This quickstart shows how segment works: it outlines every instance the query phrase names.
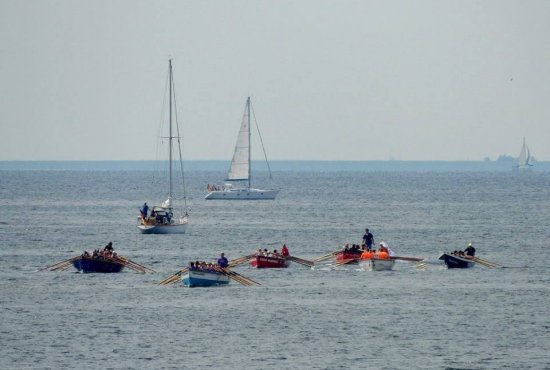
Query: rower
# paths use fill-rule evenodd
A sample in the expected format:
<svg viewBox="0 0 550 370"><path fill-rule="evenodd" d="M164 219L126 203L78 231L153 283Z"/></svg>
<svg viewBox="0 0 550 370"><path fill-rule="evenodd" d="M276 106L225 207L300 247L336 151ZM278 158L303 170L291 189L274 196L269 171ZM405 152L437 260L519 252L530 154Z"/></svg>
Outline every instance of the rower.
<svg viewBox="0 0 550 370"><path fill-rule="evenodd" d="M219 259L217 261L218 266L222 268L226 268L228 265L228 260L225 256L223 252L222 252Z"/></svg>
<svg viewBox="0 0 550 370"><path fill-rule="evenodd" d="M378 251L375 253L374 257L380 259L389 259L389 255L387 249L387 248L384 242L381 242Z"/></svg>
<svg viewBox="0 0 550 370"><path fill-rule="evenodd" d="M361 260L368 260L373 258L374 256L374 252L370 249L366 249L361 255Z"/></svg>
<svg viewBox="0 0 550 370"><path fill-rule="evenodd" d="M469 242L467 247L464 251L467 257L473 258L475 255L476 249L473 247L472 242Z"/></svg>

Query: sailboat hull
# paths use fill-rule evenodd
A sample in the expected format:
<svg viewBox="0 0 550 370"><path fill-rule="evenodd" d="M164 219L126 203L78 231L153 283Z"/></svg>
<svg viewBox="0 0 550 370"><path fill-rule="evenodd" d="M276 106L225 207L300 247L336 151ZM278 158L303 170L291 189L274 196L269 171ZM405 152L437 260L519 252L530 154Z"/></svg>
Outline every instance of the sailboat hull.
<svg viewBox="0 0 550 370"><path fill-rule="evenodd" d="M138 228L142 234L185 234L188 223L184 222L185 223L176 223L164 225L144 225L142 224L138 225Z"/></svg>
<svg viewBox="0 0 550 370"><path fill-rule="evenodd" d="M241 188L232 188L219 191L212 191L208 193L205 197L206 200L217 200L221 199L230 200L274 200L280 190L269 190Z"/></svg>

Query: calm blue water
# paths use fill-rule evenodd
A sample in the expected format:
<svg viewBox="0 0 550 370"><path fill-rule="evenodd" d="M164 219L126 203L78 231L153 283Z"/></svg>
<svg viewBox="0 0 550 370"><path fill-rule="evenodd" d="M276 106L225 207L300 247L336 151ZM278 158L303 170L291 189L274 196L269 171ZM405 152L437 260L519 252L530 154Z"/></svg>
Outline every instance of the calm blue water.
<svg viewBox="0 0 550 370"><path fill-rule="evenodd" d="M393 171L279 170L275 172L275 185L283 188L276 201L256 202L203 201L206 184L222 180L225 169L192 169L186 174L191 218L187 235L150 236L138 234L135 224L139 206L146 200L150 205L165 197L164 184L154 171L118 170L58 171L0 171L0 310L0 369L50 368L203 368L250 369L281 368L342 369L357 368L488 369L549 368L550 330L550 252L550 175L542 171L522 174L505 171ZM259 288L243 287L234 282L224 288L188 289L178 286L160 287L154 284L193 259L214 259L222 250L233 259L259 248L279 248L284 241L295 256L312 259L348 242L359 242L365 227L371 228L377 241L386 240L400 255L424 257L430 262L424 269L402 261L393 272L362 272L353 267L308 269L296 264L285 270L254 270L244 264L235 270L263 284ZM113 275L80 274L72 272L35 272L41 268L93 248L103 247L110 239L118 252L159 272L147 276L128 271ZM472 239L480 257L511 267L491 270L480 266L467 270L445 270L437 261L440 252L463 247Z"/></svg>

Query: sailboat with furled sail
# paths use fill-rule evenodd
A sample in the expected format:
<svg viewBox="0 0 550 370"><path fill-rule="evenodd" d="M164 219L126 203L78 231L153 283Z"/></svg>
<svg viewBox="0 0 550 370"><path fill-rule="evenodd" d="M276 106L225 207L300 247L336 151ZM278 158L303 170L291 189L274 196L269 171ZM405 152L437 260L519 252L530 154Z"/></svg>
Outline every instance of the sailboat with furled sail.
<svg viewBox="0 0 550 370"><path fill-rule="evenodd" d="M519 156L517 160L517 164L515 168L518 170L528 170L532 169L533 165L533 159L524 137L523 139L523 143L521 151Z"/></svg>
<svg viewBox="0 0 550 370"><path fill-rule="evenodd" d="M268 189L262 189L252 188L251 183L251 112L253 113L251 106L251 100L249 96L246 101L245 109L236 144L232 160L224 186L208 185L208 193L204 198L208 200L218 199L237 200L274 200L280 190ZM267 165L270 180L272 177L261 135L256 121L256 125ZM232 183L242 184L237 186Z"/></svg>
<svg viewBox="0 0 550 370"><path fill-rule="evenodd" d="M153 206L149 215L148 210L148 206L145 204L141 211L141 215L138 219L138 227L142 234L181 234L185 233L188 223L188 218L183 169L182 154L179 127L177 120L177 116L172 65L172 61L170 58L169 63L169 77L168 82L169 88L169 131L167 136L169 149L168 174L168 192L167 199L159 205ZM174 216L173 201L174 190L173 181L173 146L175 139L177 142L177 146L179 153L179 159L181 174L184 206L185 212L179 216ZM176 136L174 136L173 127L173 119L174 115L176 123Z"/></svg>

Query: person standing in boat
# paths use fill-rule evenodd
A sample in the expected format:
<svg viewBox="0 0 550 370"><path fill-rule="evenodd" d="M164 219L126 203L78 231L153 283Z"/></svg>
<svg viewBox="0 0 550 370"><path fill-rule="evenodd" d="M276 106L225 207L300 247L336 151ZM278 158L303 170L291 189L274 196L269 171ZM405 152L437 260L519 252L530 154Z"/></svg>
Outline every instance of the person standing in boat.
<svg viewBox="0 0 550 370"><path fill-rule="evenodd" d="M140 211L143 218L146 219L148 215L148 206L146 202L145 202Z"/></svg>
<svg viewBox="0 0 550 370"><path fill-rule="evenodd" d="M372 233L370 233L368 227L366 230L365 228L365 233L363 236L363 243L366 245L368 249L372 249L372 247L374 243L374 237Z"/></svg>
<svg viewBox="0 0 550 370"><path fill-rule="evenodd" d="M281 251L281 255L285 257L289 256L289 251L286 245L287 244L283 244Z"/></svg>
<svg viewBox="0 0 550 370"><path fill-rule="evenodd" d="M112 244L111 240L104 248L104 252L105 251L113 252L114 249L112 245Z"/></svg>
<svg viewBox="0 0 550 370"><path fill-rule="evenodd" d="M475 256L476 249L473 247L472 242L469 242L467 247L464 251L467 257L471 257L471 258Z"/></svg>
<svg viewBox="0 0 550 370"><path fill-rule="evenodd" d="M217 263L219 267L224 268L228 267L228 260L225 256L223 252L222 252L220 256L220 258L218 258Z"/></svg>

